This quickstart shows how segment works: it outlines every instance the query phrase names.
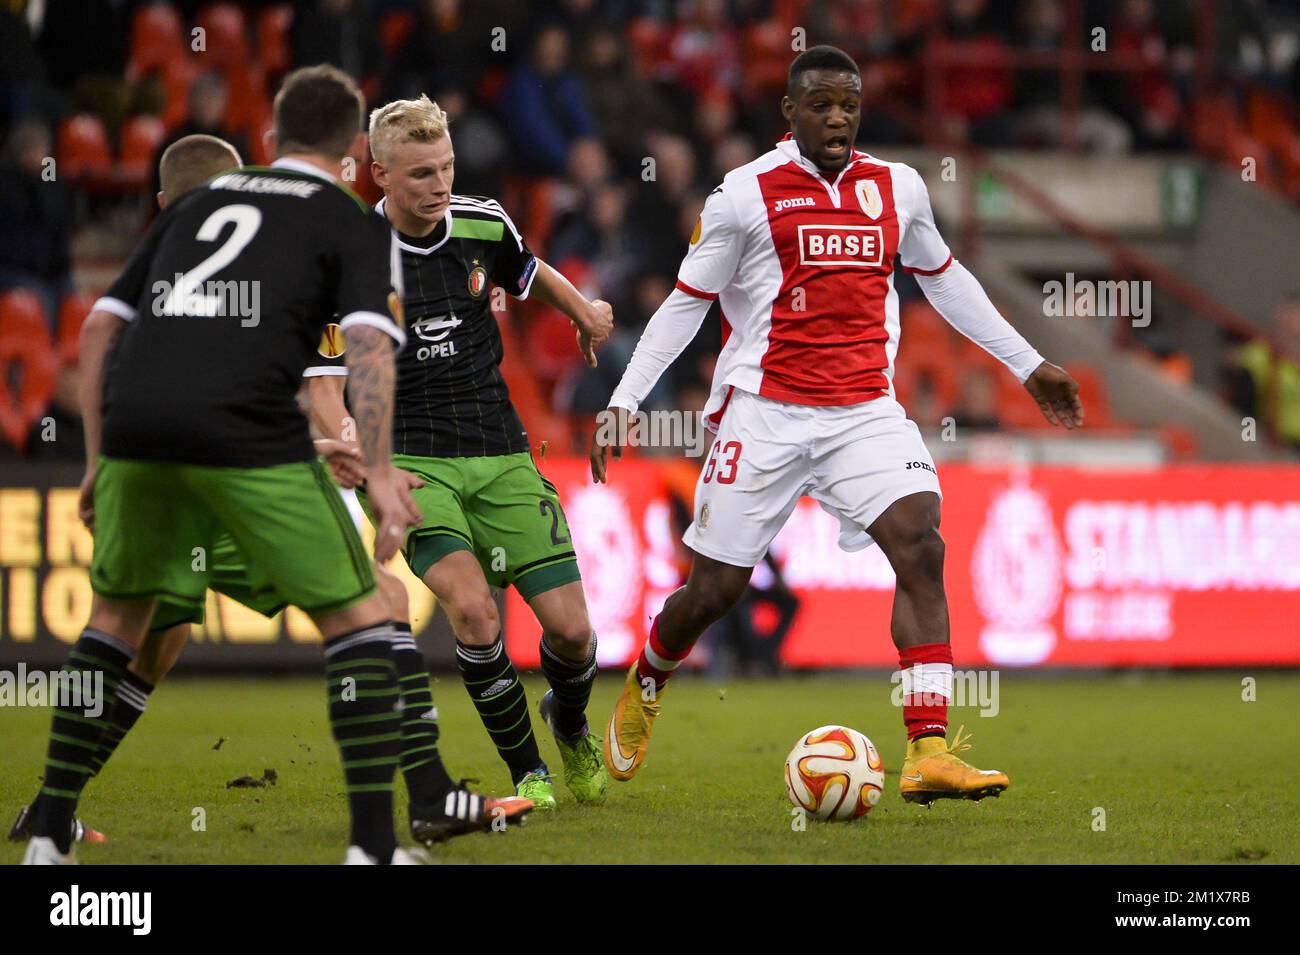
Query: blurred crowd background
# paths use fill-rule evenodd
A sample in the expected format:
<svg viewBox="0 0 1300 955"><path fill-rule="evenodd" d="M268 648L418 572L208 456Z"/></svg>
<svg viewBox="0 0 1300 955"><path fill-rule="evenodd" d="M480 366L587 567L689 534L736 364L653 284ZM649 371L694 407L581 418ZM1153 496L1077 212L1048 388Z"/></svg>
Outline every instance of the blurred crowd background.
<svg viewBox="0 0 1300 955"><path fill-rule="evenodd" d="M133 2L129 0L0 0L0 293L0 454L77 456L75 382L78 325L153 214L156 158L181 135L203 131L229 139L249 162L269 161L263 140L278 79L296 65L330 62L358 77L372 105L426 91L451 116L459 193L499 196L534 249L590 294L612 302L619 328L594 371L582 367L567 324L525 302L503 317L512 390L532 433L580 449L591 413L604 406L646 322L668 293L704 198L726 172L768 150L784 131L778 106L793 48L829 41L851 52L863 67L864 105L859 147L959 144L964 148L1058 151L1067 155L1193 154L1225 167L1255 156L1259 181L1284 205L1300 201L1300 4L1292 0L949 0L548 0L302 0L296 3ZM1178 335L1166 322L1121 344L1150 362L1151 374L1198 386L1217 402L1254 417L1275 448L1300 445L1300 291L1299 283L1259 327L1224 322L1218 370L1197 380ZM898 275L905 337L942 356L898 384L913 417L930 429L950 417L961 427L999 431L1039 428L1033 407L1000 370L944 327L907 276ZM650 398L650 406L700 408L720 341L718 321L707 321L699 337ZM1124 430L1124 415L1108 411L1105 368L1079 369L1096 427ZM1173 429L1174 455L1197 453L1197 440ZM355 188L373 200L378 194L362 161ZM62 429L59 441L40 440L51 419ZM1097 26L1105 28L1104 57L1095 49Z"/></svg>

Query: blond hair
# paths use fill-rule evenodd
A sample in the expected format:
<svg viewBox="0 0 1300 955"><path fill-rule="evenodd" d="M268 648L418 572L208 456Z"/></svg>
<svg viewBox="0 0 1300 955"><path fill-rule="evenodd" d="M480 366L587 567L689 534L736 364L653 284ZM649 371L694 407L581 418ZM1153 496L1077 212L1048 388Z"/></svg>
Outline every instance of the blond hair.
<svg viewBox="0 0 1300 955"><path fill-rule="evenodd" d="M422 93L417 100L396 100L372 111L369 123L369 135L371 152L378 162L384 163L394 147L407 142L432 143L446 135L448 128L447 113Z"/></svg>

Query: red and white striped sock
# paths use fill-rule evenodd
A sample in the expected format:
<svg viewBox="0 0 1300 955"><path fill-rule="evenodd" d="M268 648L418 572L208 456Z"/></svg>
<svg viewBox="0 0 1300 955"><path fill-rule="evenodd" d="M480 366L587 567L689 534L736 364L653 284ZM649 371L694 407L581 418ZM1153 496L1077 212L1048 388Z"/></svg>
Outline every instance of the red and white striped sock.
<svg viewBox="0 0 1300 955"><path fill-rule="evenodd" d="M653 679L657 690L661 690L682 661L689 655L691 648L680 650L671 650L662 643L658 632L660 616L656 616L652 623L649 635L637 662L638 677L643 683L647 679Z"/></svg>
<svg viewBox="0 0 1300 955"><path fill-rule="evenodd" d="M935 643L908 647L900 650L900 667L903 683L903 717L909 741L928 735L946 735L948 707L952 697L953 675L951 644Z"/></svg>

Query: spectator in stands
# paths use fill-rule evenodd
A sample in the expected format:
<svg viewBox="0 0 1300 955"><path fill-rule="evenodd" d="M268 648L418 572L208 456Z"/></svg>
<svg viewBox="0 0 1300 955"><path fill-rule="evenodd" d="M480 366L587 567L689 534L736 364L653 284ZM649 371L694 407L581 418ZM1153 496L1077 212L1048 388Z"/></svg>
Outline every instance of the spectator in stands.
<svg viewBox="0 0 1300 955"><path fill-rule="evenodd" d="M219 73L211 72L198 75L192 82L188 91L189 111L186 122L160 143L152 159L153 179L153 193L157 194L161 188L157 172L162 155L170 145L189 135L202 134L216 136L231 144L240 155L246 157L250 155L247 138L241 131L232 129L226 125L227 89L225 81Z"/></svg>
<svg viewBox="0 0 1300 955"><path fill-rule="evenodd" d="M1124 0L1119 6L1119 19L1110 36L1110 48L1119 53L1141 57L1150 66L1140 72L1115 74L1108 83L1107 105L1130 126L1140 149L1174 149L1183 147L1180 125L1182 106L1171 73L1172 52L1157 25L1153 0Z"/></svg>
<svg viewBox="0 0 1300 955"><path fill-rule="evenodd" d="M1277 440L1296 450L1300 450L1300 292L1293 292L1281 303L1274 316L1273 327L1283 347L1281 351L1264 339L1257 339L1242 347L1233 361L1249 374L1254 393L1254 414L1266 432Z"/></svg>
<svg viewBox="0 0 1300 955"><path fill-rule="evenodd" d="M646 182L641 176L636 184L631 213L633 227L644 239L644 259L649 269L661 274L675 274L681 261L685 248L680 237L668 226L679 222L681 206L691 191L705 184L698 181L698 166L692 143L684 137L667 133L650 137L650 157L655 164L646 167L646 175L653 171L653 178Z"/></svg>
<svg viewBox="0 0 1300 955"><path fill-rule="evenodd" d="M1049 69L1022 70L1017 79L1016 105L1019 111L1019 136L1023 144L1035 147L1059 147L1066 143L1071 127L1079 147L1089 151L1112 154L1126 152L1132 145L1132 134L1122 122L1101 108L1085 102L1075 116L1066 116L1062 106L1062 91L1058 73L1054 65ZM1059 53L1063 48L1065 13L1061 0L1026 0L1021 10L1018 45L1025 50L1042 53Z"/></svg>
<svg viewBox="0 0 1300 955"><path fill-rule="evenodd" d="M639 174L639 163L646 154L646 135L653 130L678 130L680 124L674 112L646 78L639 73L621 35L613 29L600 29L593 32L583 46L581 66L584 87L593 116L616 167L627 173Z"/></svg>
<svg viewBox="0 0 1300 955"><path fill-rule="evenodd" d="M509 153L509 144L503 131L494 118L484 110L473 108L468 95L457 86L437 91L434 99L447 114L454 140L456 175L456 192L460 194L494 196L500 194L501 178Z"/></svg>
<svg viewBox="0 0 1300 955"><path fill-rule="evenodd" d="M504 89L503 102L509 127L514 138L520 167L526 172L550 176L564 176L569 170L570 152L581 142L595 140L598 130L586 105L581 83L568 66L569 52L568 37L561 27L550 25L542 28L533 44L530 57L516 68Z"/></svg>
<svg viewBox="0 0 1300 955"><path fill-rule="evenodd" d="M328 63L345 71L361 82L376 72L381 60L381 51L376 27L377 17L369 0L298 0L290 32L290 39L294 63L301 65Z"/></svg>
<svg viewBox="0 0 1300 955"><path fill-rule="evenodd" d="M996 431L1002 427L997 405L998 385L994 371L978 366L967 371L961 379L958 405L948 413L959 429Z"/></svg>
<svg viewBox="0 0 1300 955"><path fill-rule="evenodd" d="M73 219L71 198L65 186L54 174L56 167L49 162L52 151L51 135L47 126L41 121L25 120L15 126L5 147L0 177L0 291L22 287L33 292L41 299L51 330L55 327L62 297L72 290L70 243Z"/></svg>
<svg viewBox="0 0 1300 955"><path fill-rule="evenodd" d="M482 4L467 4L461 0L427 0L420 4L417 21L394 57L385 81L386 99L411 98L430 91L457 88L472 97L488 64L499 57L491 48L493 26L503 27L506 39L513 35L511 26Z"/></svg>
<svg viewBox="0 0 1300 955"><path fill-rule="evenodd" d="M993 28L985 0L955 0L949 8L946 37L943 42L947 52L988 58L986 63L953 66L946 71L943 106L948 134L960 139L968 138L983 146L1000 147L1013 145L1015 139L1014 124L1008 112L1012 104L1015 90L1011 70L1006 60L1009 50L1006 40Z"/></svg>

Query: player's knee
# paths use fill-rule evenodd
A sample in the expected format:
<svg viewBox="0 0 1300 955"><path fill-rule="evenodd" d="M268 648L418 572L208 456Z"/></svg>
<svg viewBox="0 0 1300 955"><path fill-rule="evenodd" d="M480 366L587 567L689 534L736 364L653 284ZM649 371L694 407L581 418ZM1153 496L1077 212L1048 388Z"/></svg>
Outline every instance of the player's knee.
<svg viewBox="0 0 1300 955"><path fill-rule="evenodd" d="M589 621L584 613L581 618L568 621L558 627L548 628L545 632L546 642L561 656L572 659L582 659L588 652L592 629Z"/></svg>
<svg viewBox="0 0 1300 955"><path fill-rule="evenodd" d="M380 568L376 575L377 587L388 609L390 619L403 622L409 621L409 611L408 598L405 586L399 578L387 571Z"/></svg>
<svg viewBox="0 0 1300 955"><path fill-rule="evenodd" d="M896 542L891 560L900 583L907 584L927 584L942 585L945 544L937 527L923 525L907 532Z"/></svg>
<svg viewBox="0 0 1300 955"><path fill-rule="evenodd" d="M489 645L495 641L501 629L499 616L496 605L488 593L453 602L446 607L457 637L461 642L472 645Z"/></svg>

